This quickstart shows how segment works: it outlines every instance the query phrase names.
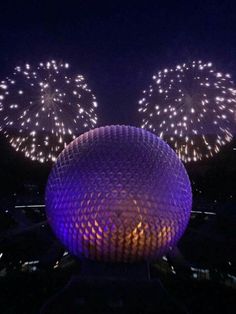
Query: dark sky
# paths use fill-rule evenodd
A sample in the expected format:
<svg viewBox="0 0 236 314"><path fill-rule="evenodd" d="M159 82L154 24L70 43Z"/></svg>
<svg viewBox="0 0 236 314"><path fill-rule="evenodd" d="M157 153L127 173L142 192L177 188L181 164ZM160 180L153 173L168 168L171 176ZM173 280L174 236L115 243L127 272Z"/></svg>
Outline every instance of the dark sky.
<svg viewBox="0 0 236 314"><path fill-rule="evenodd" d="M4 78L16 64L27 61L31 63L51 59L60 59L69 62L75 71L84 75L98 99L100 124L122 123L138 125L136 110L137 101L140 97L142 89L148 85L154 72L163 67L195 58L214 62L220 70L230 72L236 81L236 1L230 1L130 1L77 1L73 3L69 1L4 1L0 6L0 77Z"/></svg>

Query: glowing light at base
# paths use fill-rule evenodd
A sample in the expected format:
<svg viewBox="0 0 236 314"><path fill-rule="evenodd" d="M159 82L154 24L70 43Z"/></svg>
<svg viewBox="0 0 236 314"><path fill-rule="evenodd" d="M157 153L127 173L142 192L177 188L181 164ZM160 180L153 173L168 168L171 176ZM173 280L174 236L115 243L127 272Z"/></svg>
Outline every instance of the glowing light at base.
<svg viewBox="0 0 236 314"><path fill-rule="evenodd" d="M159 72L153 76L153 82L148 89L144 90L142 99L139 102L139 111L142 117L141 127L149 130L155 133L169 143L175 150L179 157L185 162L195 161L210 157L219 152L221 147L232 140L233 135L232 133L235 123L234 115L236 110L236 91L230 75L219 72L215 70L211 62L207 63L200 61L195 61L178 65L173 68L167 68Z"/></svg>
<svg viewBox="0 0 236 314"><path fill-rule="evenodd" d="M0 83L0 128L11 144L17 151L21 151L27 157L40 162L55 161L56 157L68 143L86 130L93 128L97 123L96 109L97 105L96 98L92 93L82 75L73 75L68 63L57 62L53 60L36 66L32 66L28 64L16 67L12 75L8 77Z"/></svg>
<svg viewBox="0 0 236 314"><path fill-rule="evenodd" d="M128 126L108 126L92 130L80 136L67 146L59 156L54 165L47 184L46 195L46 209L48 220L56 235L72 254L78 257L84 256L93 260L120 262L129 262L143 260L152 260L164 254L173 247L182 235L187 225L190 214L192 198L190 183L188 176L182 163L172 149L162 140L153 134L142 129Z"/></svg>

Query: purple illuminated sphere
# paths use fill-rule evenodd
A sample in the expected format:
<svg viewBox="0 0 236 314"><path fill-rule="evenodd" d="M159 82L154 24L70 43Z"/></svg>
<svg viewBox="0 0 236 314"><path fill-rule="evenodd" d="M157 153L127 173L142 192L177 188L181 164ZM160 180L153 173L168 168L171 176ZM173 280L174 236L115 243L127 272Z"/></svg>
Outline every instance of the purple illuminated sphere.
<svg viewBox="0 0 236 314"><path fill-rule="evenodd" d="M59 156L49 177L46 194L46 204L48 220L56 235L74 256L84 256L91 259L106 261L127 262L154 259L164 254L175 245L183 233L189 220L192 200L190 181L183 165L173 150L162 140L153 134L140 128L128 126L107 126L92 130L82 135L69 144Z"/></svg>

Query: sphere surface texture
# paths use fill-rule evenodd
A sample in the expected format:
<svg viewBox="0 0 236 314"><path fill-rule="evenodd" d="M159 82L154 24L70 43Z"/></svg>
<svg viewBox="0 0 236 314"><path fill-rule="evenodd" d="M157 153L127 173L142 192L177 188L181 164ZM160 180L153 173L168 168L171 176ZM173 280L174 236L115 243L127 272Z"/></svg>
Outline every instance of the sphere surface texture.
<svg viewBox="0 0 236 314"><path fill-rule="evenodd" d="M191 188L188 176L183 165L173 150L162 140L150 132L132 126L108 126L95 129L81 135L67 146L59 156L53 168L48 181L46 193L46 204L48 220L57 236L73 255L104 261L127 262L154 259L167 251L179 240L187 225L190 215L192 200Z"/></svg>

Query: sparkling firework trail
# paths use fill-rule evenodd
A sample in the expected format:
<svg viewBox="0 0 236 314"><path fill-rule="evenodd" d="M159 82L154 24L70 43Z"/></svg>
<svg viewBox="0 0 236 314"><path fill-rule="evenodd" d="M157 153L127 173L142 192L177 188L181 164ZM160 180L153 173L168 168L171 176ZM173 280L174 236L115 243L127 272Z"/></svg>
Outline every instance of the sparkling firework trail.
<svg viewBox="0 0 236 314"><path fill-rule="evenodd" d="M167 68L153 76L153 82L148 89L143 91L143 96L139 103L139 111L142 116L142 123L141 127L150 130L158 135L169 143L184 162L188 162L200 160L204 158L209 158L220 151L220 147L231 141L233 136L232 131L235 124L234 116L236 105L236 91L230 75L215 71L211 62L207 63L200 61L192 61L194 62L178 65L174 68L168 69Z"/></svg>
<svg viewBox="0 0 236 314"><path fill-rule="evenodd" d="M73 139L81 133L96 126L97 122L96 108L97 106L96 98L88 87L82 75L72 76L70 74L69 64L57 62L53 61L42 63L35 67L28 64L16 67L11 77L8 77L0 83L0 128L8 139L10 143L16 150L24 153L26 157L42 162L54 161L63 148Z"/></svg>

